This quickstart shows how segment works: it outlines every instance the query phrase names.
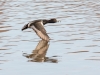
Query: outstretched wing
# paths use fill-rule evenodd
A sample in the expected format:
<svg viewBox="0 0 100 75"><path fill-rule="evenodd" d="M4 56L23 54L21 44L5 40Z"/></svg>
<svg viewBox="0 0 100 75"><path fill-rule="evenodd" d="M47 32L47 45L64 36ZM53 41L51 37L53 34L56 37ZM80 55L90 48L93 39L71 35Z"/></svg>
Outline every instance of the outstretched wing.
<svg viewBox="0 0 100 75"><path fill-rule="evenodd" d="M40 20L39 22L37 22L33 25L31 27L41 39L43 39L47 41L49 41L49 37L46 32L45 27L44 29L43 24Z"/></svg>

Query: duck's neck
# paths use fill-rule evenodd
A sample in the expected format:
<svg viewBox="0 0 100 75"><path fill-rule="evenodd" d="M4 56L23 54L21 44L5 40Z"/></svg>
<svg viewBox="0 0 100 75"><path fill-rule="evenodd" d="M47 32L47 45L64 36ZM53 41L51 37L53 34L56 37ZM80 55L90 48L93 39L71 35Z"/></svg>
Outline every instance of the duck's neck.
<svg viewBox="0 0 100 75"><path fill-rule="evenodd" d="M48 22L49 24L49 20L43 20L43 25L47 24Z"/></svg>

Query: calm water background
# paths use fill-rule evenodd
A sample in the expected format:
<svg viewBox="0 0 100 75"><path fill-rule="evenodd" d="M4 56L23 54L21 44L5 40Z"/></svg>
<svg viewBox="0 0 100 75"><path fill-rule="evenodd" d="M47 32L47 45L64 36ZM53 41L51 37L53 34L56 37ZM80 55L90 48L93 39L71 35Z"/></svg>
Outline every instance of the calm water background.
<svg viewBox="0 0 100 75"><path fill-rule="evenodd" d="M72 0L54 1L47 0L49 1L42 0L44 1L39 0L35 1L36 0L1 0L0 3L0 75L99 75L100 73L100 0ZM21 29L25 24L36 19L49 19L52 18L57 18L60 22L53 24L47 24L45 27L47 31L47 32L51 39L49 48L47 52L46 57L51 58L57 60L57 62L56 63L48 62L29 62L30 59L27 58L22 55L25 54L31 54L37 45L40 39L34 32L33 30L29 29L22 32Z"/></svg>

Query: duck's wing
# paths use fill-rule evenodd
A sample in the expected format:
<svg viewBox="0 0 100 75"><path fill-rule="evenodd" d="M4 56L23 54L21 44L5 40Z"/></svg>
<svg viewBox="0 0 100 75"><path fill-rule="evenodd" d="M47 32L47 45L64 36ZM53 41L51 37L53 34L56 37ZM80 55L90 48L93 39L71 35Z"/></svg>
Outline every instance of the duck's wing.
<svg viewBox="0 0 100 75"><path fill-rule="evenodd" d="M41 39L43 39L47 41L49 41L49 37L46 32L45 27L44 29L42 21L38 21L40 22L33 23L35 24L31 26L31 27Z"/></svg>

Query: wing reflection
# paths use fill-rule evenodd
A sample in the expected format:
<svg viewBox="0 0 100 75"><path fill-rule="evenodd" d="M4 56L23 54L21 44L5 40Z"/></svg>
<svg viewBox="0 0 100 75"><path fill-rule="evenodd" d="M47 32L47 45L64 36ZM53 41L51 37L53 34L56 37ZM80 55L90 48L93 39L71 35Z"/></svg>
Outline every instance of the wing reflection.
<svg viewBox="0 0 100 75"><path fill-rule="evenodd" d="M42 40L40 40L35 49L36 50L33 50L32 54L26 55L24 55L25 57L30 58L32 59L28 61L30 62L48 62L55 63L59 62L55 59L49 58L50 57L45 57L50 44L48 44L48 41Z"/></svg>

